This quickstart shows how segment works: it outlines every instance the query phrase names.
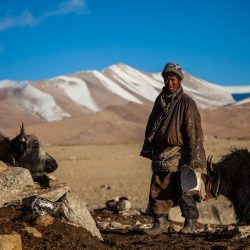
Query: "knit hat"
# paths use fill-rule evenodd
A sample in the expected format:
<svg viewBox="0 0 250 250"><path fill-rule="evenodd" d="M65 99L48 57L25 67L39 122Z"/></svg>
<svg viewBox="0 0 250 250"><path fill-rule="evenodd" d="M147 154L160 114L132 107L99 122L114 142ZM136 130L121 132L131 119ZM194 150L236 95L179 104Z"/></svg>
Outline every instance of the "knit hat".
<svg viewBox="0 0 250 250"><path fill-rule="evenodd" d="M179 76L181 79L182 81L184 78L184 74L180 65L176 63L167 63L164 68L162 72L162 73L163 78L168 72L172 72Z"/></svg>

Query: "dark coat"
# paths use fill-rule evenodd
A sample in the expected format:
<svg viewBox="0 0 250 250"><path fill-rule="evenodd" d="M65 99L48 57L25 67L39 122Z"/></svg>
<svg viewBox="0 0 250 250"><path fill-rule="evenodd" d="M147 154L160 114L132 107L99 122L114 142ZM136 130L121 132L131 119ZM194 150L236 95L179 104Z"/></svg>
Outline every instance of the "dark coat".
<svg viewBox="0 0 250 250"><path fill-rule="evenodd" d="M201 118L195 102L192 98L183 92L182 87L175 96L169 98L167 97L165 88L161 91L154 104L153 109L149 117L145 133L145 138L141 153L142 156L152 159L153 155L159 155L164 150L169 147L178 146L182 147L187 153L187 161L186 163L195 168L199 168L203 169L205 174L206 164L206 159L203 144L203 134L201 126ZM166 105L170 104L167 110L162 106L162 102L161 100L164 95Z"/></svg>

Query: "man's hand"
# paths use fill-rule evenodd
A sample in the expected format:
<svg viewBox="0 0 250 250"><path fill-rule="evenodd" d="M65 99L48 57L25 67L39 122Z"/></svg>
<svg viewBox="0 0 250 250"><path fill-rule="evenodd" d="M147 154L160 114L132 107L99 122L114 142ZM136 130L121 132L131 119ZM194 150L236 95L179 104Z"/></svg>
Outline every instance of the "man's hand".
<svg viewBox="0 0 250 250"><path fill-rule="evenodd" d="M142 156L151 160L152 160L152 159L154 155L153 150L143 150L142 152L141 150L140 156Z"/></svg>

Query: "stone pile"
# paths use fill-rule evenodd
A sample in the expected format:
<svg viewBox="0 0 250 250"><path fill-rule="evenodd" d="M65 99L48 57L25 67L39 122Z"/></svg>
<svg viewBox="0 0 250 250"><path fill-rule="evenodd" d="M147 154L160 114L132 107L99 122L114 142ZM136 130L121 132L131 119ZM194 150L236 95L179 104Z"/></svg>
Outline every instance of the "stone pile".
<svg viewBox="0 0 250 250"><path fill-rule="evenodd" d="M50 187L45 188L34 182L28 169L16 167L9 167L0 161L0 209L11 206L13 206L21 210L30 210L37 218L37 223L41 225L48 225L53 223L53 215L59 215L70 223L76 226L83 227L93 235L101 240L103 240L99 230L96 226L96 224L89 211L87 204L71 192L66 184L59 183L55 180L50 182ZM21 237L14 235L10 236L6 235L0 235L0 249L9 249L8 247L3 248L2 246L8 237L12 238L14 239L8 242L19 242ZM39 232L35 232L34 229L27 227L27 231L32 232L40 237Z"/></svg>

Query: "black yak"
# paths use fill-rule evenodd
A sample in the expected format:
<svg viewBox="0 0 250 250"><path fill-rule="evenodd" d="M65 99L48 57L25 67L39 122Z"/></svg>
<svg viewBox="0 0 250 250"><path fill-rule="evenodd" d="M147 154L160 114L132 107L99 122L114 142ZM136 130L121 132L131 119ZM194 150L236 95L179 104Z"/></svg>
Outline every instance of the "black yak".
<svg viewBox="0 0 250 250"><path fill-rule="evenodd" d="M21 167L29 169L34 181L36 181L43 186L49 186L49 180L45 173L50 173L56 170L58 166L56 160L49 155L41 146L37 137L33 135L29 135L25 134L23 123L20 128L20 132L14 139L10 139L0 134L0 160L12 166Z"/></svg>
<svg viewBox="0 0 250 250"><path fill-rule="evenodd" d="M210 177L211 185L211 190L215 197L219 194L221 194L225 196L232 201L235 207L236 213L240 222L250 224L250 152L246 149L240 149L234 148L230 153L226 155L217 163L212 163L212 157L209 157L208 162L208 176Z"/></svg>

